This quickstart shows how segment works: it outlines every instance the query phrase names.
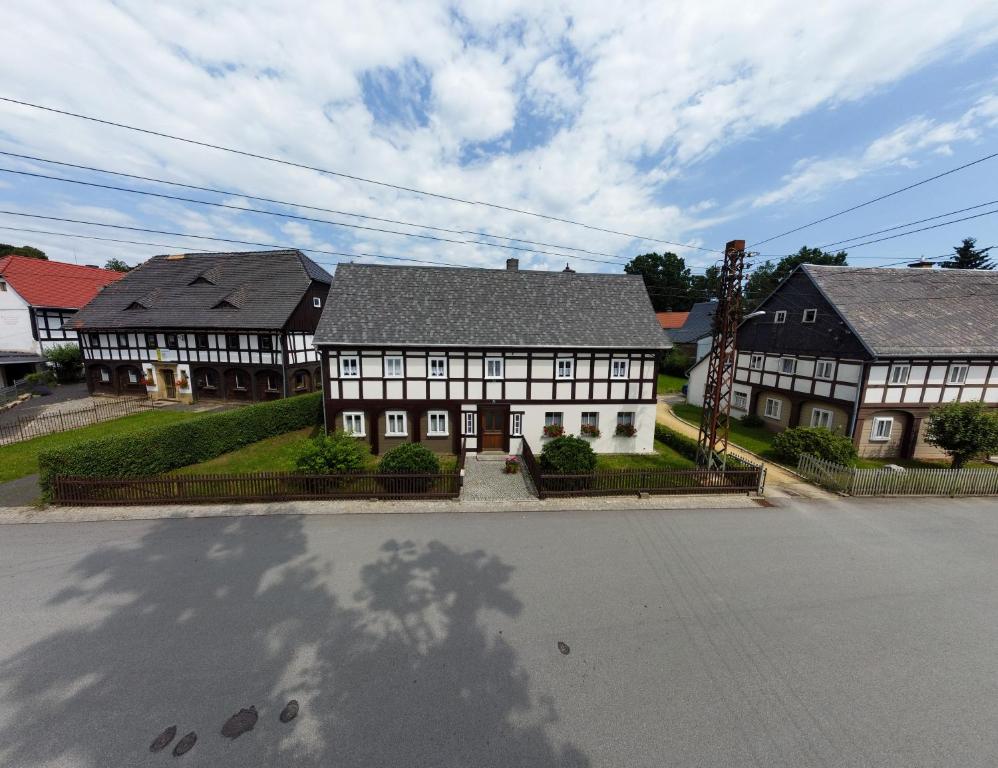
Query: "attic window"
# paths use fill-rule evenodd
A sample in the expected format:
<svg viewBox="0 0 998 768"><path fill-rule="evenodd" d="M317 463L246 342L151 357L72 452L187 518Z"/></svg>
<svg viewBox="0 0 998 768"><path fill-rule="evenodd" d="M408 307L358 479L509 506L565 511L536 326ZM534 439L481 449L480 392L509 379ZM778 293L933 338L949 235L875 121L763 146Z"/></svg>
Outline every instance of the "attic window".
<svg viewBox="0 0 998 768"><path fill-rule="evenodd" d="M133 302L129 304L126 308L127 311L136 310L146 310L147 308L146 306L137 301L133 301Z"/></svg>
<svg viewBox="0 0 998 768"><path fill-rule="evenodd" d="M0 280L0 292L6 292L7 290L7 285L5 281Z"/></svg>
<svg viewBox="0 0 998 768"><path fill-rule="evenodd" d="M205 284L215 285L214 282L203 275L199 275L188 285Z"/></svg>
<svg viewBox="0 0 998 768"><path fill-rule="evenodd" d="M803 314L802 323L814 323L816 319L817 313L817 309L804 309Z"/></svg>
<svg viewBox="0 0 998 768"><path fill-rule="evenodd" d="M320 308L322 304L321 298L319 297L313 297L313 306L316 308Z"/></svg>
<svg viewBox="0 0 998 768"><path fill-rule="evenodd" d="M238 309L238 307L232 303L227 300L223 299L216 304L213 308L218 309Z"/></svg>

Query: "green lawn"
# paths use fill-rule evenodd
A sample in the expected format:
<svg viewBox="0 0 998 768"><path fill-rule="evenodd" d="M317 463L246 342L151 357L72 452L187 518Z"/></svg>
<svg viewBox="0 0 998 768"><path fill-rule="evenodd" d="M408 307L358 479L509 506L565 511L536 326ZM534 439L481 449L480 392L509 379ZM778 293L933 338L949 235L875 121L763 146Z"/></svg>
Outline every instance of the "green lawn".
<svg viewBox="0 0 998 768"><path fill-rule="evenodd" d="M685 469L694 467L696 464L669 447L655 440L654 447L656 452L652 454L599 454L597 458L597 470L644 469Z"/></svg>
<svg viewBox="0 0 998 768"><path fill-rule="evenodd" d="M919 468L946 469L950 468L950 460L931 460L888 458L857 458L853 465L862 469L871 469L881 468L889 464L895 464L907 468L915 469ZM982 461L976 461L966 463L965 468L989 468L994 469L995 465Z"/></svg>
<svg viewBox="0 0 998 768"><path fill-rule="evenodd" d="M686 383L686 379L681 377L668 374L659 374L657 380L657 394L664 394L680 393L683 387Z"/></svg>
<svg viewBox="0 0 998 768"><path fill-rule="evenodd" d="M764 427L747 427L743 425L736 419L731 419L729 429L729 440L734 444L771 459L771 445L777 433L771 432ZM686 403L671 405L676 415L685 420L699 426L703 409Z"/></svg>
<svg viewBox="0 0 998 768"><path fill-rule="evenodd" d="M295 472L296 457L305 443L322 428L306 428L266 439L207 461L181 468L170 474L236 474L260 472ZM443 454L439 456L441 471L451 471L457 467L457 457L452 454ZM370 455L364 470L370 472L376 471L379 457Z"/></svg>
<svg viewBox="0 0 998 768"><path fill-rule="evenodd" d="M188 419L200 415L192 412L176 411L166 408L152 410L81 428L52 434L0 447L0 482L6 482L38 472L37 460L38 454L44 450L63 447L80 441L139 431L151 427Z"/></svg>

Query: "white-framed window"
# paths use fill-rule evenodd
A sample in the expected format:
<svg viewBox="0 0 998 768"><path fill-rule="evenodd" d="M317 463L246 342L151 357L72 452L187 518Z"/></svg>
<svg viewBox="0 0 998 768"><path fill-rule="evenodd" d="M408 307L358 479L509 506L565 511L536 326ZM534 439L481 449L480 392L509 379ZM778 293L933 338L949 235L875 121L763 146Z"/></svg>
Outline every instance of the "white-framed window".
<svg viewBox="0 0 998 768"><path fill-rule="evenodd" d="M463 413L464 421L464 435L475 435L476 419L476 413L468 411Z"/></svg>
<svg viewBox="0 0 998 768"><path fill-rule="evenodd" d="M833 421L833 415L830 410L818 408L814 408L811 415L810 426L831 429Z"/></svg>
<svg viewBox="0 0 998 768"><path fill-rule="evenodd" d="M910 372L910 366L906 364L896 364L891 367L890 372L889 383L892 385L903 385L908 383Z"/></svg>
<svg viewBox="0 0 998 768"><path fill-rule="evenodd" d="M139 376L138 372L131 368L128 372L128 377L129 383L134 384L138 384L139 380Z"/></svg>
<svg viewBox="0 0 998 768"><path fill-rule="evenodd" d="M403 378L403 358L400 356L386 356L384 359L384 378Z"/></svg>
<svg viewBox="0 0 998 768"><path fill-rule="evenodd" d="M582 412L581 417L581 427L587 427L598 428L598 412Z"/></svg>
<svg viewBox="0 0 998 768"><path fill-rule="evenodd" d="M964 384L966 380L969 368L969 366L964 364L955 364L950 366L948 373L947 380L947 384Z"/></svg>
<svg viewBox="0 0 998 768"><path fill-rule="evenodd" d="M317 308L321 308L322 304L322 302L321 297L313 297L313 307Z"/></svg>
<svg viewBox="0 0 998 768"><path fill-rule="evenodd" d="M110 383L111 379L110 369L101 367L99 372L100 378L101 383Z"/></svg>
<svg viewBox="0 0 998 768"><path fill-rule="evenodd" d="M893 427L893 417L874 417L871 430L870 437L870 441L881 442L890 440Z"/></svg>
<svg viewBox="0 0 998 768"><path fill-rule="evenodd" d="M617 426L634 426L634 412L621 411L617 415Z"/></svg>
<svg viewBox="0 0 998 768"><path fill-rule="evenodd" d="M429 378L440 379L446 378L447 374L447 362L445 357L431 357L429 360Z"/></svg>
<svg viewBox="0 0 998 768"><path fill-rule="evenodd" d="M266 390L269 392L277 392L279 388L279 380L277 375L273 373L266 373L265 378Z"/></svg>
<svg viewBox="0 0 998 768"><path fill-rule="evenodd" d="M515 412L510 414L511 424L511 436L522 436L523 432L522 426L523 418L523 414Z"/></svg>
<svg viewBox="0 0 998 768"><path fill-rule="evenodd" d="M502 379L504 374L503 369L503 358L491 357L485 359L486 365L486 379Z"/></svg>
<svg viewBox="0 0 998 768"><path fill-rule="evenodd" d="M406 413L402 411L393 412L391 411L386 413L386 436L406 436L407 432Z"/></svg>
<svg viewBox="0 0 998 768"><path fill-rule="evenodd" d="M815 364L815 378L830 380L833 378L834 366L834 361L824 360L818 360Z"/></svg>
<svg viewBox="0 0 998 768"><path fill-rule="evenodd" d="M427 436L445 436L449 434L448 429L448 415L446 411L429 411L427 418L428 427L427 430Z"/></svg>
<svg viewBox="0 0 998 768"><path fill-rule="evenodd" d="M762 370L764 362L764 355L760 354L752 354L750 360L750 368L754 370Z"/></svg>
<svg viewBox="0 0 998 768"><path fill-rule="evenodd" d="M782 412L782 401L774 398L766 398L765 409L764 413L767 418L778 420L781 418Z"/></svg>
<svg viewBox="0 0 998 768"><path fill-rule="evenodd" d="M563 426L563 412L545 412L545 426Z"/></svg>
<svg viewBox="0 0 998 768"><path fill-rule="evenodd" d="M628 360L613 360L611 370L611 378L618 379L626 379L628 375Z"/></svg>
<svg viewBox="0 0 998 768"><path fill-rule="evenodd" d="M360 378L360 369L359 358L355 356L346 356L340 358L340 378Z"/></svg>
<svg viewBox="0 0 998 768"><path fill-rule="evenodd" d="M786 310L779 310L774 313L774 323L779 324L785 323L787 314Z"/></svg>
<svg viewBox="0 0 998 768"><path fill-rule="evenodd" d="M796 370L796 364L797 362L795 358L781 358L780 363L780 374L793 375Z"/></svg>
<svg viewBox="0 0 998 768"><path fill-rule="evenodd" d="M233 375L234 387L235 390L242 391L246 390L246 384L245 377L242 371L236 370Z"/></svg>
<svg viewBox="0 0 998 768"><path fill-rule="evenodd" d="M815 323L817 314L817 309L811 309L805 309L803 312L802 323Z"/></svg>
<svg viewBox="0 0 998 768"><path fill-rule="evenodd" d="M351 435L361 437L366 436L365 425L365 416L363 412L344 412L342 417L344 431Z"/></svg>
<svg viewBox="0 0 998 768"><path fill-rule="evenodd" d="M733 391L733 405L736 409L744 411L747 410L748 400L747 393L739 391Z"/></svg>
<svg viewBox="0 0 998 768"><path fill-rule="evenodd" d="M573 359L562 358L557 360L557 379L569 379L573 378Z"/></svg>

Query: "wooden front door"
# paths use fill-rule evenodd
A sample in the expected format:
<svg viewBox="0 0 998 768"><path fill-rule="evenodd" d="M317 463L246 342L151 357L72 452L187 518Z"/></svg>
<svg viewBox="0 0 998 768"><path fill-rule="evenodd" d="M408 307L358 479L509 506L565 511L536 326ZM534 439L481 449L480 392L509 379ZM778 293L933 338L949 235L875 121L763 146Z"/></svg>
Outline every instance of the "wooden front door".
<svg viewBox="0 0 998 768"><path fill-rule="evenodd" d="M480 431L482 444L481 451L503 451L505 447L505 409L484 407L480 409Z"/></svg>
<svg viewBox="0 0 998 768"><path fill-rule="evenodd" d="M165 391L167 399L176 399L177 395L177 392L174 372L169 369L164 369L160 371L163 378Z"/></svg>

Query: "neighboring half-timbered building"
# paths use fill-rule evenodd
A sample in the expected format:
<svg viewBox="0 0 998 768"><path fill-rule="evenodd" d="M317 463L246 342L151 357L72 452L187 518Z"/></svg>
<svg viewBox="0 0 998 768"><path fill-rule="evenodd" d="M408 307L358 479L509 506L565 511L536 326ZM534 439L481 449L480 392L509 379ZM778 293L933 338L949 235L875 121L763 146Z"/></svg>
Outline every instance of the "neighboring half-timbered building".
<svg viewBox="0 0 998 768"><path fill-rule="evenodd" d="M45 351L58 345L77 342L77 333L69 326L72 317L107 285L121 279L122 273L103 269L17 255L0 257L0 365L0 387L5 386L33 371L43 362Z"/></svg>
<svg viewBox="0 0 998 768"><path fill-rule="evenodd" d="M313 337L329 288L330 274L297 250L237 253L194 253L152 257L127 274L123 280L103 292L74 319L73 327L79 334L90 392L106 394L149 394L153 399L259 401L314 391L322 386Z"/></svg>
<svg viewBox="0 0 998 768"><path fill-rule="evenodd" d="M759 307L765 314L744 321L738 332L738 359L732 392L732 414L755 413L774 431L793 426L824 426L852 437L862 457L942 458L945 454L925 442L926 415L942 402L980 400L998 408L998 272L977 270L893 269L803 265L788 277ZM691 403L702 397L704 360L690 372Z"/></svg>
<svg viewBox="0 0 998 768"><path fill-rule="evenodd" d="M506 270L358 265L339 265L315 338L322 357L327 430L344 429L367 439L376 453L408 441L421 442L437 452L480 451L519 452L522 437L539 450L548 430L586 436L598 452L646 452L653 451L657 358L669 345L657 321L640 276L518 270L518 260L509 259Z"/></svg>

